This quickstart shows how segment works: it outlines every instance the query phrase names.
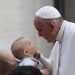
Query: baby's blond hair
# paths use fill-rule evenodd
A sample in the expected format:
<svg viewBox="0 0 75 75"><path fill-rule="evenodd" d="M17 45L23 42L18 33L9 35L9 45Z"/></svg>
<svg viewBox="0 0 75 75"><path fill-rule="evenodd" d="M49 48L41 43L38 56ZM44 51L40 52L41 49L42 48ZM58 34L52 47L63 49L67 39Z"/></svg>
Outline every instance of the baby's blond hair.
<svg viewBox="0 0 75 75"><path fill-rule="evenodd" d="M28 45L32 44L33 43L29 38L23 37L21 37L17 39L12 43L11 50L13 54L16 58L20 59L23 58L25 56L24 53L24 49L28 47ZM22 53L22 54L21 55L21 53ZM21 58L20 58L20 57L21 57Z"/></svg>

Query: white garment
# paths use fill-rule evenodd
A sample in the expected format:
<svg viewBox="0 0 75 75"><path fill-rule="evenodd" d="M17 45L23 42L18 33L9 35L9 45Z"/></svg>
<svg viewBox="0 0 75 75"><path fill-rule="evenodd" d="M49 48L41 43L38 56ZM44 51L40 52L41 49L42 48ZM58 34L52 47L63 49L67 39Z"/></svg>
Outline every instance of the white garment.
<svg viewBox="0 0 75 75"><path fill-rule="evenodd" d="M52 73L54 73L51 75L57 75L59 62L58 63L59 59L59 55L60 55L59 51L61 50L60 62L59 71L59 75L75 75L75 23L70 22L66 21L64 21L62 26L61 27L59 32L57 36L57 39L56 39L58 42L56 42L51 54L48 60L48 63L43 56L42 58L41 56L40 60L43 61L44 60L45 61L44 64L48 66L49 65L51 65L52 67L52 71L53 69ZM62 45L60 50L59 47L60 43L59 45L60 40L62 43L60 44ZM49 67L51 66L47 67L49 69L51 68Z"/></svg>
<svg viewBox="0 0 75 75"><path fill-rule="evenodd" d="M22 59L18 65L19 66L34 66L40 69L40 70L44 69L43 64L38 60L34 58L30 57L26 57Z"/></svg>
<svg viewBox="0 0 75 75"><path fill-rule="evenodd" d="M37 16L44 19L51 19L61 17L61 15L58 10L54 7L50 6L45 6L41 8L35 13L35 16Z"/></svg>

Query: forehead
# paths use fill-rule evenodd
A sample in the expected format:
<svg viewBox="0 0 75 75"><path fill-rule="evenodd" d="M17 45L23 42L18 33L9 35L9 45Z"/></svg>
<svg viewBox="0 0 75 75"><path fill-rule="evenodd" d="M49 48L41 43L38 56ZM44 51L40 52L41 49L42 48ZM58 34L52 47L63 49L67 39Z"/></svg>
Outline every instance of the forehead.
<svg viewBox="0 0 75 75"><path fill-rule="evenodd" d="M37 24L43 22L43 20L39 17L35 16L34 23L35 24Z"/></svg>
<svg viewBox="0 0 75 75"><path fill-rule="evenodd" d="M26 38L22 40L21 44L21 48L29 48L36 45L35 44L32 40L31 40Z"/></svg>
<svg viewBox="0 0 75 75"><path fill-rule="evenodd" d="M41 28L40 29L44 27L46 23L45 22L42 18L36 17L35 16L34 23L34 24L37 29Z"/></svg>

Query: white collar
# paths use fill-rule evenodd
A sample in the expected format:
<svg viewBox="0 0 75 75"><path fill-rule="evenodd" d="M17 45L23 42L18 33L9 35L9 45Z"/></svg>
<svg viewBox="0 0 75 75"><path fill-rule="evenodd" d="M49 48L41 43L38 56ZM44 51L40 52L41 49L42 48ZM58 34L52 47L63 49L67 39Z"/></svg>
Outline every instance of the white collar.
<svg viewBox="0 0 75 75"><path fill-rule="evenodd" d="M61 41L63 36L64 31L66 23L66 21L64 20L62 25L61 26L61 27L57 35L56 40L57 41Z"/></svg>

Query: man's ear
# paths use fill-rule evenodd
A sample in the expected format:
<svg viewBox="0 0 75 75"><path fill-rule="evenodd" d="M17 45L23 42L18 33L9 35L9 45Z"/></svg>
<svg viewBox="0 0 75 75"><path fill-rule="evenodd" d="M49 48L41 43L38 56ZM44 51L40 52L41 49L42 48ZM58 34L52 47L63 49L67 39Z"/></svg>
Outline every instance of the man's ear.
<svg viewBox="0 0 75 75"><path fill-rule="evenodd" d="M48 25L51 30L51 31L55 29L55 23L53 22L49 22Z"/></svg>
<svg viewBox="0 0 75 75"><path fill-rule="evenodd" d="M51 31L53 31L53 33L57 32L58 30L58 24L57 26L56 22L52 22L50 23L51 25Z"/></svg>

